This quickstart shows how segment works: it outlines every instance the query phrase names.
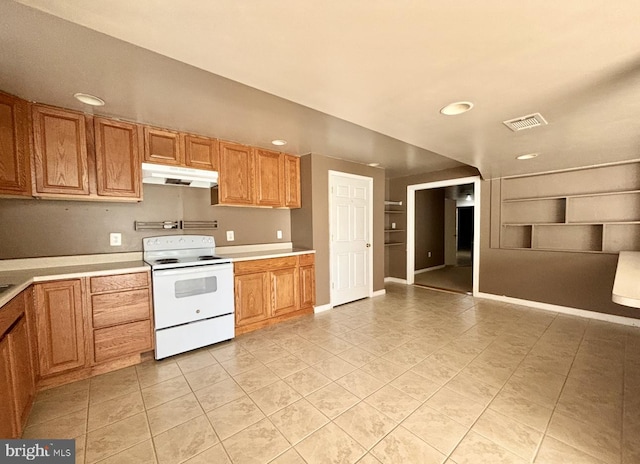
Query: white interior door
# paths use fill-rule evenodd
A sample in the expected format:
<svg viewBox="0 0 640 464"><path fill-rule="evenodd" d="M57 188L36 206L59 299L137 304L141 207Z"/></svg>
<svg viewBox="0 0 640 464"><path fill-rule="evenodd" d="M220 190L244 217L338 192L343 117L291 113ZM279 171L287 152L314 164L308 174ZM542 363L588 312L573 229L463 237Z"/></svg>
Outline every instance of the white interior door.
<svg viewBox="0 0 640 464"><path fill-rule="evenodd" d="M331 305L334 306L370 296L372 291L372 220L372 195L373 179L366 177L334 172L330 172L330 238L331 260Z"/></svg>
<svg viewBox="0 0 640 464"><path fill-rule="evenodd" d="M457 218L456 200L450 199L445 199L444 218L445 240L444 247L445 245L445 265L457 265L457 224L456 226Z"/></svg>

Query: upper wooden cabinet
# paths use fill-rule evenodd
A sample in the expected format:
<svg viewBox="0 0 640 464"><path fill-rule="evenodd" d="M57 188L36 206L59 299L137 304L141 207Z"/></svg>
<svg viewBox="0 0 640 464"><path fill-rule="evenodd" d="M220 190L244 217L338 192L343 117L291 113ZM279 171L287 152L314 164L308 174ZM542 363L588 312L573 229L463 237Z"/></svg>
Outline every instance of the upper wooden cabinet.
<svg viewBox="0 0 640 464"><path fill-rule="evenodd" d="M282 206L284 202L283 175L284 164L283 155L280 153L259 149L255 149L255 193L256 205L263 206L272 206L277 207Z"/></svg>
<svg viewBox="0 0 640 464"><path fill-rule="evenodd" d="M300 157L289 155L283 155L284 161L284 206L291 208L301 208L300 179Z"/></svg>
<svg viewBox="0 0 640 464"><path fill-rule="evenodd" d="M184 142L185 162L186 166L199 169L218 171L219 167L218 141L215 139L187 134L184 134L183 138Z"/></svg>
<svg viewBox="0 0 640 464"><path fill-rule="evenodd" d="M34 194L41 193L88 196L90 192L89 187L87 148L87 139L84 114L42 106L34 104L33 109L34 166L35 178L35 190Z"/></svg>
<svg viewBox="0 0 640 464"><path fill-rule="evenodd" d="M138 125L101 118L95 118L94 122L95 136L96 166L97 194L103 196L141 198L141 175L140 162L141 142Z"/></svg>
<svg viewBox="0 0 640 464"><path fill-rule="evenodd" d="M28 103L21 99L0 92L0 194L29 196L31 192L31 186L29 173L28 112Z"/></svg>
<svg viewBox="0 0 640 464"><path fill-rule="evenodd" d="M220 172L218 188L213 190L218 196L218 200L220 204L236 205L254 205L254 153L252 147L226 142L220 142L219 146L220 160Z"/></svg>
<svg viewBox="0 0 640 464"><path fill-rule="evenodd" d="M181 144L179 132L162 129L158 129L146 126L144 128L144 161L168 165L184 165L184 155Z"/></svg>

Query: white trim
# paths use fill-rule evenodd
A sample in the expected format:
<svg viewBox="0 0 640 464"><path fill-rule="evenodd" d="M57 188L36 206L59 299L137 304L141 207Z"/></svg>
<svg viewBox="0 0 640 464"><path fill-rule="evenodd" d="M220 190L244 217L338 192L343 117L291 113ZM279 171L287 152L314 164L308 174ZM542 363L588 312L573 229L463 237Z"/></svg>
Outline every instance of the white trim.
<svg viewBox="0 0 640 464"><path fill-rule="evenodd" d="M371 296L371 297L375 297L382 296L386 294L386 289L382 289L380 290L374 291Z"/></svg>
<svg viewBox="0 0 640 464"><path fill-rule="evenodd" d="M327 311L332 309L332 305L330 304L326 304L324 305L314 306L314 313L319 313Z"/></svg>
<svg viewBox="0 0 640 464"><path fill-rule="evenodd" d="M403 284L407 285L407 281L405 279L401 279L393 277L385 277L384 280L385 284L387 282Z"/></svg>
<svg viewBox="0 0 640 464"><path fill-rule="evenodd" d="M538 309L592 319L609 322L636 327L640 327L640 319L631 318L622 316L613 315L587 310L557 305L505 296L486 293L479 291L475 297L493 300L508 303L527 306Z"/></svg>
<svg viewBox="0 0 640 464"><path fill-rule="evenodd" d="M564 172L568 172L582 170L590 169L627 164L631 164L639 162L640 158L628 160L619 161L597 164L569 168L538 172L526 174L521 174L501 177L504 179L510 179L526 177L530 177ZM488 180L499 179L497 178L486 179Z"/></svg>
<svg viewBox="0 0 640 464"><path fill-rule="evenodd" d="M328 170L328 192L329 234L331 236L332 201L332 195L331 191L332 181L332 177L337 176L351 178L366 181L368 184L368 206L369 213L368 236L372 245L368 249L368 293L370 297L373 293L373 215L374 211L373 204L373 177L359 175L332 170ZM332 260L333 254L331 237L329 236L329 249L330 259L329 263L330 283L330 295L331 305L334 301L333 280L332 272L333 266Z"/></svg>
<svg viewBox="0 0 640 464"><path fill-rule="evenodd" d="M427 268L425 268L418 270L415 271L414 274L419 274L423 273L437 270L442 269L446 267L447 266L443 264L443 265L434 266Z"/></svg>
<svg viewBox="0 0 640 464"><path fill-rule="evenodd" d="M481 180L480 176L473 176L471 177L459 178L407 186L407 245L406 268L407 284L413 284L414 280L415 266L415 192L418 190L430 189L474 183L474 200L476 207L474 207L473 270L473 296L477 295L479 291L480 247L480 230Z"/></svg>

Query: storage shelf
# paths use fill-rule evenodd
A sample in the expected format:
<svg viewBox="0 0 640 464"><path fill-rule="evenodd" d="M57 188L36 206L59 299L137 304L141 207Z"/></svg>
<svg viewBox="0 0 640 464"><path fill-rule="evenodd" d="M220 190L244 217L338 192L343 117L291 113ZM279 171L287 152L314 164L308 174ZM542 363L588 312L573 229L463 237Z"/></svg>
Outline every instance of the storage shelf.
<svg viewBox="0 0 640 464"><path fill-rule="evenodd" d="M386 229L384 230L385 234L387 232L405 232L405 230L403 229Z"/></svg>
<svg viewBox="0 0 640 464"><path fill-rule="evenodd" d="M389 210L385 210L385 213L388 214L402 214L405 212L403 211Z"/></svg>
<svg viewBox="0 0 640 464"><path fill-rule="evenodd" d="M386 246L391 246L404 245L404 242L389 242L384 244Z"/></svg>
<svg viewBox="0 0 640 464"><path fill-rule="evenodd" d="M385 200L384 202L385 206L402 206L403 202L401 201Z"/></svg>
<svg viewBox="0 0 640 464"><path fill-rule="evenodd" d="M592 197L607 196L640 193L640 190L625 190L621 191L616 191L593 193L570 194L566 195L549 196L531 197L527 197L512 199L505 199L501 201L504 203L515 203L528 201L549 200L575 198Z"/></svg>

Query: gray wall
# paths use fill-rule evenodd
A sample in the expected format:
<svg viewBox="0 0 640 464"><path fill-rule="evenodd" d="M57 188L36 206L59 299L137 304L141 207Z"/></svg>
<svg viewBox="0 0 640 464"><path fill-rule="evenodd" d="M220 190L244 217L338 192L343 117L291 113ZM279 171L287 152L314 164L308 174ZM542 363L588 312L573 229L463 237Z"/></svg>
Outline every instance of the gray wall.
<svg viewBox="0 0 640 464"><path fill-rule="evenodd" d="M445 190L443 188L416 191L415 198L415 269L418 270L441 265L444 265L444 210ZM431 251L431 258L427 255Z"/></svg>
<svg viewBox="0 0 640 464"><path fill-rule="evenodd" d="M191 220L218 220L219 230L188 231L194 234L213 235L218 246L277 242L276 231L283 230L283 242L291 241L289 210L210 206L210 190L182 187L148 185L144 184L144 201L140 203L113 203L23 199L0 199L0 259L141 251L142 238L150 236L184 232L144 231L134 231L134 221ZM122 232L122 247L110 247L109 242L109 232ZM235 242L226 242L226 230L234 230Z"/></svg>

